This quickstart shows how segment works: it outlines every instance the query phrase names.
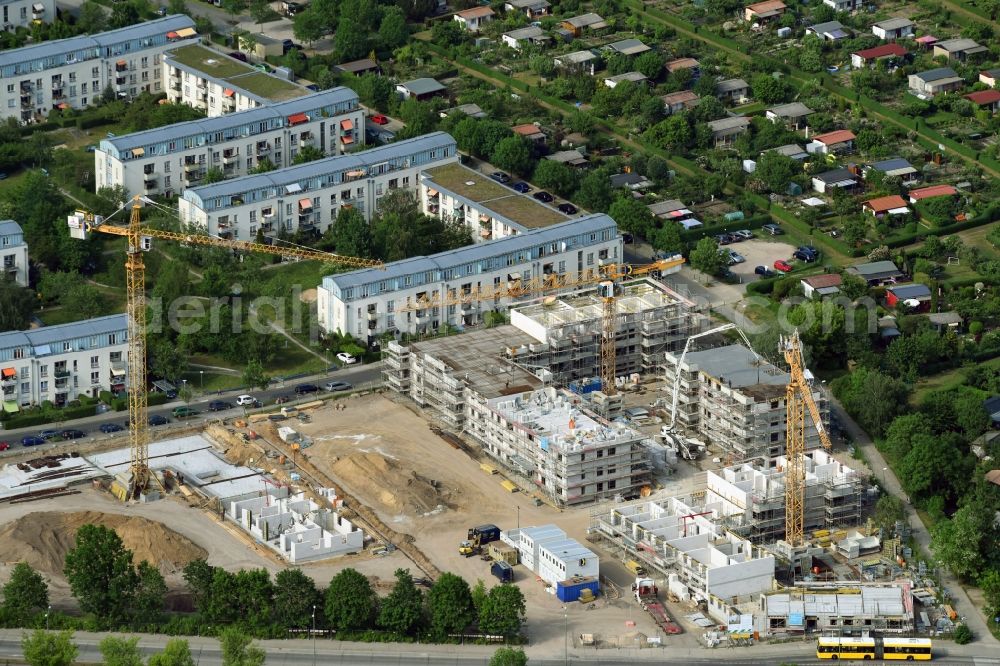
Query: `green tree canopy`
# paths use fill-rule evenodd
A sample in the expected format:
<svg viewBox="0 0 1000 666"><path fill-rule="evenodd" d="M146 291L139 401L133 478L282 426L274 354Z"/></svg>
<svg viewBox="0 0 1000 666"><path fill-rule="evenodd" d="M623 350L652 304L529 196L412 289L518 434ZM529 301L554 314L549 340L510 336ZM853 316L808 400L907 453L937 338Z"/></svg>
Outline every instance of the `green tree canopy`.
<svg viewBox="0 0 1000 666"><path fill-rule="evenodd" d="M427 602L431 626L435 634L439 637L443 637L449 634L462 632L471 624L474 618L473 604L468 583L459 576L449 572L444 572L429 590Z"/></svg>
<svg viewBox="0 0 1000 666"><path fill-rule="evenodd" d="M89 34L93 34L105 31L108 26L108 18L106 13L100 5L92 0L87 0L80 5L79 14L77 21L78 28L84 33Z"/></svg>
<svg viewBox="0 0 1000 666"><path fill-rule="evenodd" d="M99 647L103 660L104 666L143 666L143 659L138 647L138 637L129 638L114 636L108 636L101 640Z"/></svg>
<svg viewBox="0 0 1000 666"><path fill-rule="evenodd" d="M393 50L406 44L409 39L409 31L404 13L400 8L393 6L383 8L381 23L378 32L380 46L386 49Z"/></svg>
<svg viewBox="0 0 1000 666"><path fill-rule="evenodd" d="M608 211L609 216L617 223L620 229L649 239L652 231L656 226L654 216L646 205L630 195L626 194L617 198L611 205Z"/></svg>
<svg viewBox="0 0 1000 666"><path fill-rule="evenodd" d="M136 620L142 623L155 623L161 618L164 607L167 587L163 577L159 570L143 559L136 568L137 584L133 602L131 606L132 614Z"/></svg>
<svg viewBox="0 0 1000 666"><path fill-rule="evenodd" d="M47 608L49 602L48 587L43 577L28 564L22 561L17 563L12 570L10 578L2 588L3 601L2 608L5 616L11 621L20 625L26 625L36 613Z"/></svg>
<svg viewBox="0 0 1000 666"><path fill-rule="evenodd" d="M346 256L363 257L368 257L372 256L371 230L361 211L355 208L348 208L342 207L338 212L336 220L329 228L328 233L336 251Z"/></svg>
<svg viewBox="0 0 1000 666"><path fill-rule="evenodd" d="M306 145L300 149L293 159L293 164L301 164L317 160L325 157L325 153L317 147L310 145Z"/></svg>
<svg viewBox="0 0 1000 666"><path fill-rule="evenodd" d="M581 180L577 195L577 201L584 208L593 212L607 212L613 202L613 194L609 179L609 174L603 169L597 169L592 171Z"/></svg>
<svg viewBox="0 0 1000 666"><path fill-rule="evenodd" d="M23 634L21 645L24 659L29 666L70 666L75 663L78 653L78 649L72 642L72 631L51 632L36 630L30 634Z"/></svg>
<svg viewBox="0 0 1000 666"><path fill-rule="evenodd" d="M689 257L689 261L692 267L708 275L717 275L726 264L725 260L719 250L719 246L714 239L706 237L699 240L695 246L691 251Z"/></svg>
<svg viewBox="0 0 1000 666"><path fill-rule="evenodd" d="M340 631L348 631L369 628L375 616L377 597L367 578L353 568L347 568L336 575L331 581L326 593L325 608L326 616L331 626Z"/></svg>
<svg viewBox="0 0 1000 666"><path fill-rule="evenodd" d="M949 519L939 521L932 529L931 549L939 562L950 569L952 573L964 580L973 580L985 569L984 547L991 531L992 514L978 510L976 506L968 505L961 508Z"/></svg>
<svg viewBox="0 0 1000 666"><path fill-rule="evenodd" d="M319 611L319 618L322 619L322 598L313 580L299 569L283 569L275 576L274 619L285 628L302 628L311 627L315 610Z"/></svg>
<svg viewBox="0 0 1000 666"><path fill-rule="evenodd" d="M196 666L196 662L191 653L188 641L181 639L170 639L166 644L163 651L149 657L148 666Z"/></svg>
<svg viewBox="0 0 1000 666"><path fill-rule="evenodd" d="M33 310L37 300L29 289L19 285L12 279L2 275L0 279L0 330L4 331L21 330L28 330Z"/></svg>
<svg viewBox="0 0 1000 666"><path fill-rule="evenodd" d="M125 548L119 536L114 530L101 525L85 524L78 529L73 547L66 554L64 572L73 595L78 601L82 610L104 618L119 618L128 614L138 583L138 577L133 567L131 551Z"/></svg>
<svg viewBox="0 0 1000 666"><path fill-rule="evenodd" d="M266 390L270 382L270 376L264 372L263 366L259 359L254 358L249 360L244 369L242 377L244 385L250 388L257 388L261 390Z"/></svg>
<svg viewBox="0 0 1000 666"><path fill-rule="evenodd" d="M498 142L491 155L491 162L499 168L523 176L531 173L533 162L531 150L526 139L519 136L510 136Z"/></svg>
<svg viewBox="0 0 1000 666"><path fill-rule="evenodd" d="M423 617L423 596L414 583L409 571L402 569L397 569L394 573L396 580L393 590L381 604L378 620L379 625L400 635L407 635L411 633L417 628Z"/></svg>
<svg viewBox="0 0 1000 666"><path fill-rule="evenodd" d="M220 635L220 642L222 650L222 666L263 666L267 657L263 649L251 643L251 638L238 627L227 627Z"/></svg>
<svg viewBox="0 0 1000 666"><path fill-rule="evenodd" d="M578 174L572 167L556 161L543 159L538 161L534 169L532 180L539 188L553 192L562 197L567 197L575 191L578 181Z"/></svg>
<svg viewBox="0 0 1000 666"><path fill-rule="evenodd" d="M489 666L527 666L528 662L527 656L522 649L504 647L498 649L490 659Z"/></svg>
<svg viewBox="0 0 1000 666"><path fill-rule="evenodd" d="M526 613L524 596L519 587L510 584L502 584L492 588L484 601L479 613L479 625L482 632L509 637L516 637L519 633Z"/></svg>

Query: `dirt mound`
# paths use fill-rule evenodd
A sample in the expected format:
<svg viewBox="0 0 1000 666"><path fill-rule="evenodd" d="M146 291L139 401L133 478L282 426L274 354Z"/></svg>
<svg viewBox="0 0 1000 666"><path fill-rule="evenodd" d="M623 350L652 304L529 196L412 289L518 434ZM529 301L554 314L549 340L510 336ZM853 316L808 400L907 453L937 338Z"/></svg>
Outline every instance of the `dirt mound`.
<svg viewBox="0 0 1000 666"><path fill-rule="evenodd" d="M450 491L443 488L440 483L409 470L402 468L397 462L376 453L357 453L342 458L333 464L332 469L335 477L356 490L373 499L385 509L393 512L419 515L435 510L439 505L449 506Z"/></svg>
<svg viewBox="0 0 1000 666"><path fill-rule="evenodd" d="M135 563L146 560L154 564L165 574L176 572L193 559L206 558L207 552L183 536L158 522L139 517L89 511L76 513L40 512L29 514L3 526L0 530L0 561L11 562L25 561L37 570L54 575L62 576L66 554L73 546L78 528L85 524L98 524L114 529L122 539L125 547L132 551Z"/></svg>

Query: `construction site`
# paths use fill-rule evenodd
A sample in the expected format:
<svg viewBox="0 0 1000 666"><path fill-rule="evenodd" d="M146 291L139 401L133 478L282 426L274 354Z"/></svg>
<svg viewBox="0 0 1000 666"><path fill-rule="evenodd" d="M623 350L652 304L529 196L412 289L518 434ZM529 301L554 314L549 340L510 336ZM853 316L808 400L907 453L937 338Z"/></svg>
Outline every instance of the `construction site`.
<svg viewBox="0 0 1000 666"><path fill-rule="evenodd" d="M382 388L303 398L295 404L245 409L243 415L175 429L153 439L146 417L146 383L144 332L129 330L129 417L138 427L63 455L39 457L22 452L0 471L0 524L4 570L23 559L52 574L55 605L72 608L61 566L79 524L106 523L163 570L179 608L184 608L184 586L179 574L185 563L201 557L223 567L300 568L322 585L344 567L355 567L385 594L397 567L433 582L443 571L520 587L527 601L527 639L534 646L594 648L737 645L780 634L862 626L874 607L891 609L893 619L879 629L907 633L919 625L911 590L928 590L932 583L904 567L905 547L865 525L874 494L870 478L832 445L825 400L804 363L797 332L781 340L782 368L763 359L733 324L712 327L708 316L653 269L602 266L606 280L576 293L537 297L510 308L510 323L412 342L391 341L382 349ZM130 226L113 233L130 237L129 270L140 273L144 232L134 211ZM204 244L280 254L286 249L252 247L252 243L210 239ZM140 325L144 297L130 289L130 316ZM40 536L29 528L40 520L55 528Z"/></svg>

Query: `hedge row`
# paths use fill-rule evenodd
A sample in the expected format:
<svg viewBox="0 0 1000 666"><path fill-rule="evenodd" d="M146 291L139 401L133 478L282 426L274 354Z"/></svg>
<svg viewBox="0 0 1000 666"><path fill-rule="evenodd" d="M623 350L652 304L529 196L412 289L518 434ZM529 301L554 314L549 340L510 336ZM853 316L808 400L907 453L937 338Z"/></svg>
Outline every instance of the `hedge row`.
<svg viewBox="0 0 1000 666"><path fill-rule="evenodd" d="M716 235L738 229L759 229L764 225L772 222L771 216L765 213L760 213L740 220L726 221L711 225L706 225L690 230L681 231L681 238L687 242L695 242L702 238Z"/></svg>
<svg viewBox="0 0 1000 666"><path fill-rule="evenodd" d="M1000 219L1000 205L991 205L986 211L972 219L931 229L918 229L917 231L895 235L885 240L884 245L893 248L900 247L921 241L928 236L944 236L979 227L993 222Z"/></svg>

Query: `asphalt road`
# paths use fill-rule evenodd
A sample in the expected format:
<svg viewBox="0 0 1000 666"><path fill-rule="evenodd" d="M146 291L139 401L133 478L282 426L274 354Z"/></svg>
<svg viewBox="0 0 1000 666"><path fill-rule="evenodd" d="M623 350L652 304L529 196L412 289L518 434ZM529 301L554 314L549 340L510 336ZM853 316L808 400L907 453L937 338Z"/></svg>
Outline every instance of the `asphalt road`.
<svg viewBox="0 0 1000 666"><path fill-rule="evenodd" d="M153 427L154 436L158 428L166 428L176 423L171 414L175 407L188 406L199 412L198 416L184 421L197 423L208 420L243 414L245 410L241 407L211 413L208 408L210 401L221 400L235 404L235 397L247 392L262 402L265 407L274 406L276 397L287 396L294 402L297 398L294 391L296 385L307 383L315 384L321 388L324 383L332 380L349 382L357 389L369 388L381 382L381 363L374 363L334 369L327 373L286 381L277 382L265 391L232 391L202 395L188 403L179 400L149 408L149 415L162 415L171 422L168 426ZM10 449L0 456L20 454L27 450L21 444L21 438L46 429L78 429L87 433L87 437L73 441L78 443L87 442L94 438L108 438L112 436L100 432L100 425L107 423L116 423L124 426L129 419L126 412L110 412L102 415L14 430L0 430L0 440L10 443ZM73 442L54 442L45 445L30 447L30 451L40 453L59 447L65 447ZM307 394L302 397L303 402L314 399L318 394ZM124 439L125 431L113 434Z"/></svg>

